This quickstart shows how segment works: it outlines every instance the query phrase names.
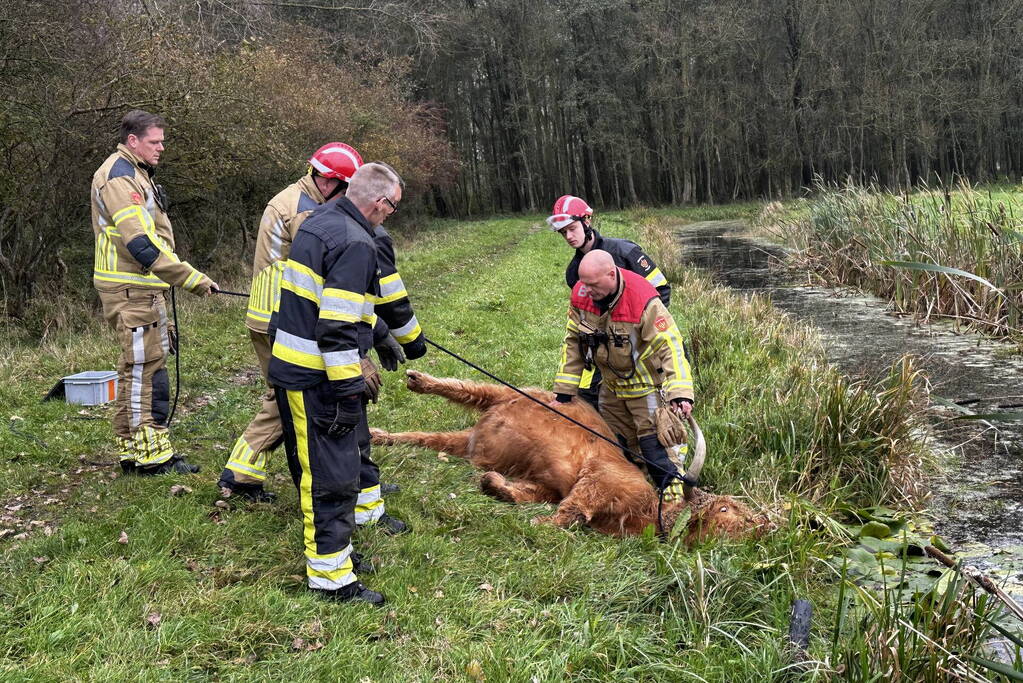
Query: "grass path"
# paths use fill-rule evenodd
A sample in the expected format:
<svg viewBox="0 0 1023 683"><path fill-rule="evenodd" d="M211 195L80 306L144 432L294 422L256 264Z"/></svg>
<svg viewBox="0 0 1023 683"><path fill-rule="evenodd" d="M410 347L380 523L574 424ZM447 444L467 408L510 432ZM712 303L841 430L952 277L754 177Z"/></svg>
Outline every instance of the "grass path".
<svg viewBox="0 0 1023 683"><path fill-rule="evenodd" d="M373 529L359 530L354 542L380 569L364 580L390 598L387 609L325 604L305 592L297 502L281 453L271 461L271 488L282 495L276 504L217 508L214 482L232 443L253 413L260 389L242 322L243 302L232 299L181 302L179 314L184 343L182 397L173 431L175 445L204 467L201 475L143 480L113 476L113 448L104 408L79 410L60 402L37 402L56 378L80 370L113 367L113 337L96 322L85 335L4 353L0 363L0 678L7 680L239 679L244 680L766 680L783 677L782 637L793 597L814 598L820 617L813 651L825 657L832 574L823 561L834 553L834 541L808 524L834 487L836 473L858 461L813 434L811 395L835 380L801 336L764 303L745 304L697 277L682 276L671 307L698 349L698 396L711 451L705 481L721 493L749 492L762 503L790 509L780 532L761 542L710 544L693 550L645 537L624 540L530 524L549 507L502 505L480 494L467 464L404 446L376 450L385 478L404 488L386 501L390 512L410 522L415 533L392 539ZM569 253L561 239L540 228L540 219L520 217L473 222L437 221L398 244L400 268L428 336L518 384L551 386L569 293L561 278ZM371 423L390 429L456 429L471 423L472 417L436 398L408 393L397 374L387 374L380 404L371 411ZM434 374L479 379L474 372L434 350L411 365ZM607 233L637 238L639 225L664 216L637 213L605 216ZM885 496L862 485L848 496ZM170 486L187 484L193 492L173 497Z"/></svg>

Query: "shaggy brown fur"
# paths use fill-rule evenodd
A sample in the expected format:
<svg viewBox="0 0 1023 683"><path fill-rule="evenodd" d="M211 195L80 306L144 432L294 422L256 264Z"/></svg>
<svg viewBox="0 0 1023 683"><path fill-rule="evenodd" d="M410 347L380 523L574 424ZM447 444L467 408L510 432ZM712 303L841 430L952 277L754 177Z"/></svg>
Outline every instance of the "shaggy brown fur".
<svg viewBox="0 0 1023 683"><path fill-rule="evenodd" d="M458 432L415 432L393 433L372 429L373 444L410 443L463 457L484 471L480 485L484 493L510 503L545 502L559 505L554 515L533 520L563 527L582 522L605 534L632 535L657 522L658 495L643 473L626 459L618 447L592 435L506 387L432 376L412 370L406 372L408 388L414 392L440 395L456 403L478 409L484 413L473 428ZM732 497L707 494L696 489L690 500L668 503L663 506L664 529L668 531L687 508L691 513L685 533L687 543L718 535L737 536L761 528L764 521ZM587 403L577 400L561 406L561 411L614 441L614 437L604 420ZM545 403L553 400L553 393L530 387L524 391Z"/></svg>

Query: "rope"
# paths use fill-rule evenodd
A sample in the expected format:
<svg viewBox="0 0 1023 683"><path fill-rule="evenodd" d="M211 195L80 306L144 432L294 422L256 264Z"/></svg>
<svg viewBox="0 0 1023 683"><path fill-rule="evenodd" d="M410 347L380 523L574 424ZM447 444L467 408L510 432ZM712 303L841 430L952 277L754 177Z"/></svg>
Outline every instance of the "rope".
<svg viewBox="0 0 1023 683"><path fill-rule="evenodd" d="M635 460L646 462L645 458L639 456L622 444L608 438L576 420L555 409L546 403L532 396L484 369L435 342L424 335L425 342L492 379L509 388L544 408L620 449ZM668 486L658 491L658 501L657 520L658 532L661 536L665 534L662 515L665 491ZM678 473L670 475L672 479L680 481L685 485L696 485L683 474Z"/></svg>
<svg viewBox="0 0 1023 683"><path fill-rule="evenodd" d="M175 287L170 287L173 320L176 338L174 354L175 358L175 392L170 413L169 413L166 426L169 429L175 413L180 391L180 368L181 346L181 331L178 325L177 311L176 304Z"/></svg>

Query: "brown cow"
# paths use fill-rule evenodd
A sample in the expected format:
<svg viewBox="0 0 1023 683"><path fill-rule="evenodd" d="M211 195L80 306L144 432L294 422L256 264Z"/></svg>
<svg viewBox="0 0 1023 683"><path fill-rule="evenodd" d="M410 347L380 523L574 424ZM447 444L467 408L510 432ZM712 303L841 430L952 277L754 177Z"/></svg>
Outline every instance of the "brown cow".
<svg viewBox="0 0 1023 683"><path fill-rule="evenodd" d="M658 522L658 496L642 471L627 460L618 446L598 438L507 387L438 377L409 369L407 385L413 392L438 395L484 413L473 428L457 432L414 432L392 433L371 429L373 444L409 443L463 457L482 470L481 491L491 496L510 503L545 502L559 505L554 515L533 520L567 527L579 521L605 534L633 535ZM687 509L690 514L684 534L687 544L714 535L736 536L763 529L768 522L731 497L714 495L690 488L684 500L664 504L662 512L663 528L668 532ZM587 403L577 400L560 406L560 411L614 441L614 437L604 420ZM693 463L688 473L694 480L703 461L704 441L697 425L691 421L696 444ZM531 387L524 391L545 404L553 399L553 393Z"/></svg>

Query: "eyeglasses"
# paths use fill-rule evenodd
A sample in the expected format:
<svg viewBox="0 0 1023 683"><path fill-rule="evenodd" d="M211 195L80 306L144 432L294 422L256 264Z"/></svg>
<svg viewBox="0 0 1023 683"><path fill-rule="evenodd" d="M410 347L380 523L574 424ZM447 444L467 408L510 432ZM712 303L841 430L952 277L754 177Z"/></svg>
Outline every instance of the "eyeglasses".
<svg viewBox="0 0 1023 683"><path fill-rule="evenodd" d="M396 213L398 209L397 204L384 195L381 199L386 202L391 209L391 214Z"/></svg>

